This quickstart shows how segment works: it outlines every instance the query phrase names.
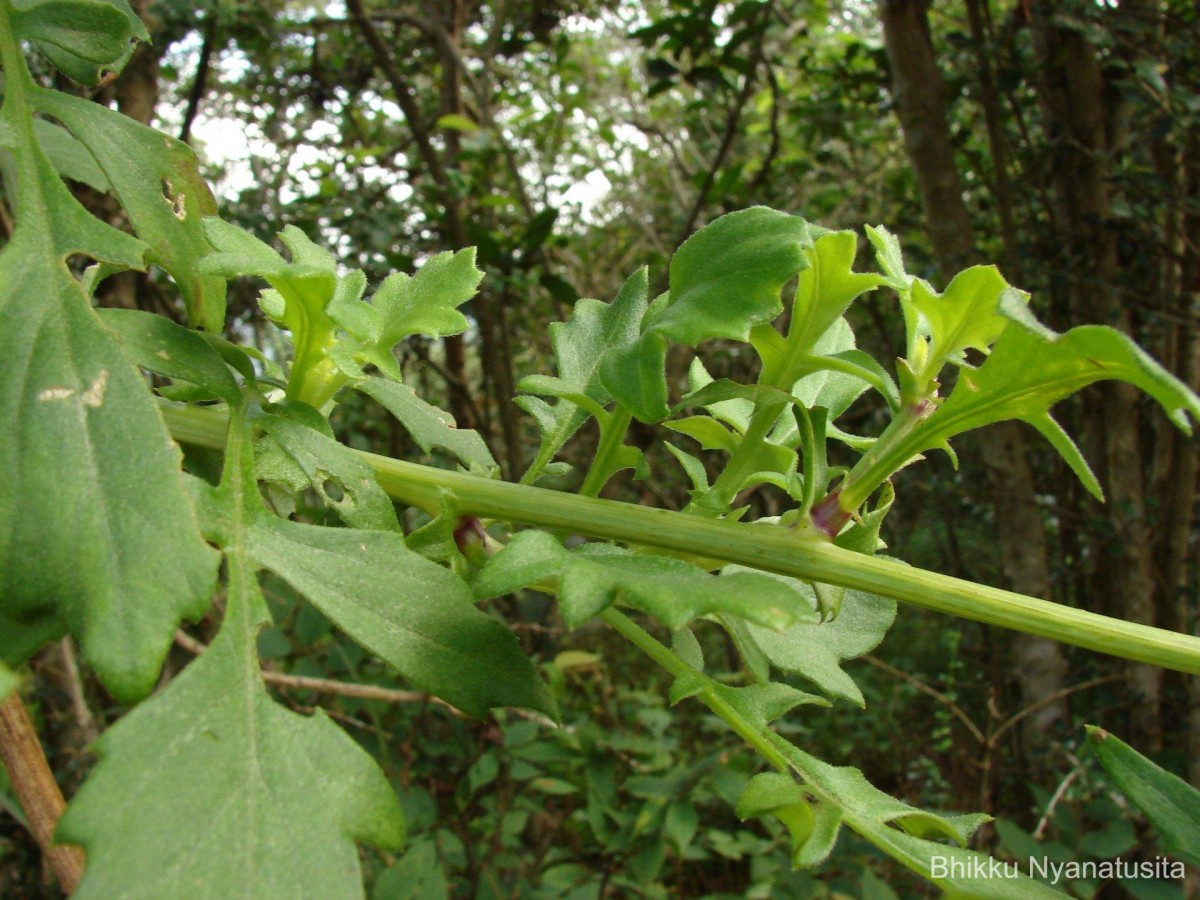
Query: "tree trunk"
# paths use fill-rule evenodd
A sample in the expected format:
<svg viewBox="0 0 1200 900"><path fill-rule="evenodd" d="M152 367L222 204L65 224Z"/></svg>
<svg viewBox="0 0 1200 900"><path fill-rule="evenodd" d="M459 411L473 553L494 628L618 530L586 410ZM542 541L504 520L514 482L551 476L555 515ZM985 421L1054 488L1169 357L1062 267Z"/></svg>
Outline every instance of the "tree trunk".
<svg viewBox="0 0 1200 900"><path fill-rule="evenodd" d="M939 270L945 280L976 258L970 214L963 200L962 187L944 110L945 85L933 55L925 0L884 0L880 6L897 114L903 128L906 152L916 174L927 225ZM991 429L984 457L994 487L998 542L1003 570L1012 590L1048 599L1050 583L1046 538L1026 451L1025 434L1017 423L1004 423ZM1062 647L1057 642L1019 633L1013 635L1014 675L1024 708L1039 703L1061 691L1067 678L1067 662ZM1022 723L1022 745L1032 771L1039 771L1055 727L1067 721L1068 708L1065 698L1044 705Z"/></svg>
<svg viewBox="0 0 1200 900"><path fill-rule="evenodd" d="M1122 148L1126 114L1116 92L1108 83L1097 52L1078 29L1060 26L1050 6L1035 3L1031 8L1031 31L1037 63L1039 94L1049 144L1055 227L1061 252L1056 268L1064 280L1069 310L1073 320L1095 321L1134 333L1132 311L1123 303L1119 288L1121 268L1118 246L1119 230L1111 226L1111 160ZM1156 625L1156 584L1152 538L1145 505L1145 448L1137 416L1137 390L1128 384L1104 384L1087 412L1085 443L1106 492L1108 504L1108 535L1093 545L1098 565L1089 601L1094 604L1111 595L1119 615L1142 624ZM1131 739L1152 752L1162 746L1162 669L1140 664L1128 666Z"/></svg>
<svg viewBox="0 0 1200 900"><path fill-rule="evenodd" d="M484 393L492 400L487 406L498 418L501 443L504 448L502 460L506 476L514 481L519 476L522 465L519 423L516 406L511 402L516 391L504 303L508 291L493 293L485 286L473 302L479 326L481 363L483 370ZM439 1L429 5L429 15L437 18L440 35L439 51L442 71L441 94L441 115L463 115L461 55L461 38L467 26L464 0ZM445 146L444 163L448 171L456 170L461 150L459 134L455 129L446 129L444 135ZM469 237L464 230L454 250L467 246Z"/></svg>

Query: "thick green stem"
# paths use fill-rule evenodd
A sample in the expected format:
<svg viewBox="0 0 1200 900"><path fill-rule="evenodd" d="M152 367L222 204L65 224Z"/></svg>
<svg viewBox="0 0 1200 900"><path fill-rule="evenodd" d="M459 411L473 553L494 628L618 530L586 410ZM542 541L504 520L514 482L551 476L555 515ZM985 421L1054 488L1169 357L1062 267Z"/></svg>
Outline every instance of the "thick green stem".
<svg viewBox="0 0 1200 900"><path fill-rule="evenodd" d="M907 443L912 433L936 408L934 401L927 398L904 406L880 436L862 456L839 486L838 500L840 509L849 515L854 513L882 483L906 463L913 454Z"/></svg>
<svg viewBox="0 0 1200 900"><path fill-rule="evenodd" d="M739 564L817 582L838 585L885 596L933 610L1041 636L1104 653L1193 674L1200 674L1200 638L1116 619L920 569L890 560L852 552L827 542L802 538L796 530L767 525L747 525L615 501L566 494L360 453L375 470L378 481L394 499L437 513L442 489L453 492L461 513L571 532ZM222 450L227 418L218 410L163 405L162 412L176 440Z"/></svg>

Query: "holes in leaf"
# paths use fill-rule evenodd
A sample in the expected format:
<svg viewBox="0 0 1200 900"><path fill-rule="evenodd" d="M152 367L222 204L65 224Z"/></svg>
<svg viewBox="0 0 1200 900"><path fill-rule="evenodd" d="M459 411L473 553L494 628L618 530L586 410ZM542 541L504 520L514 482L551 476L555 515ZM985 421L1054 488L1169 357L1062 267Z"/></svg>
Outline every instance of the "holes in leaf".
<svg viewBox="0 0 1200 900"><path fill-rule="evenodd" d="M321 489L322 493L333 503L340 503L345 497L345 490L340 484L331 478L327 478L322 482Z"/></svg>
<svg viewBox="0 0 1200 900"><path fill-rule="evenodd" d="M164 198L171 207L174 215L181 220L185 218L186 214L185 199L184 195L176 193L169 179L165 177L161 179L160 184Z"/></svg>

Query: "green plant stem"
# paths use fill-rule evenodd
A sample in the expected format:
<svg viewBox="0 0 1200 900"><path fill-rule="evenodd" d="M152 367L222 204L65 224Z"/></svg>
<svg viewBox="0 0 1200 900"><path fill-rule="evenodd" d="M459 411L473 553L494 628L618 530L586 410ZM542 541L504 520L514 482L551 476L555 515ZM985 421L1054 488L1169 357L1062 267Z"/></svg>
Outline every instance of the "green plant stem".
<svg viewBox="0 0 1200 900"><path fill-rule="evenodd" d="M625 435L632 420L632 415L627 409L618 405L601 429L600 439L595 456L584 481L579 490L579 495L595 498L618 466L618 458Z"/></svg>
<svg viewBox="0 0 1200 900"><path fill-rule="evenodd" d="M461 513L571 532L739 564L820 583L840 585L989 624L1009 628L1120 657L1200 675L1200 638L1121 620L908 566L893 560L856 553L816 539L804 539L796 530L769 525L748 525L621 502L561 493L360 453L374 469L379 482L392 498L437 514L443 489L453 493ZM161 411L176 440L222 450L227 421L220 410L163 404Z"/></svg>
<svg viewBox="0 0 1200 900"><path fill-rule="evenodd" d="M853 467L839 487L838 501L840 509L847 514L853 514L883 482L909 461L913 453L908 444L913 431L937 409L932 399L921 399L903 406L884 431Z"/></svg>
<svg viewBox="0 0 1200 900"><path fill-rule="evenodd" d="M623 636L668 672L677 677L698 671L685 662L673 651L661 643L627 616L612 606L600 614L599 618ZM696 695L704 704L771 764L784 771L789 768L789 762L771 741L767 733L747 720L715 691L708 689Z"/></svg>
<svg viewBox="0 0 1200 900"><path fill-rule="evenodd" d="M754 457L783 410L787 405L787 401L773 398L757 404L746 430L723 470L707 493L698 501L690 505L689 509L697 508L719 513L725 512L733 502L746 477L753 474Z"/></svg>

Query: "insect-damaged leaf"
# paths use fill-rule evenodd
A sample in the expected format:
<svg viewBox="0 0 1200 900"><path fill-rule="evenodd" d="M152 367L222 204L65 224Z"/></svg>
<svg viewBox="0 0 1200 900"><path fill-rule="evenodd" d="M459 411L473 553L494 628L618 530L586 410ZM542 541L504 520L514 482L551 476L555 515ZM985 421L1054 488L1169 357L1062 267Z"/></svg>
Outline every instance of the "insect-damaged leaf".
<svg viewBox="0 0 1200 900"><path fill-rule="evenodd" d="M201 272L199 263L211 250L204 233L203 218L216 213L216 202L198 171L196 158L190 147L101 105L53 91L37 90L34 95L35 106L58 119L92 154L128 216L135 233L149 245L148 261L158 264L171 275L183 295L190 323L213 333L221 332L225 316L225 283L222 278Z"/></svg>
<svg viewBox="0 0 1200 900"><path fill-rule="evenodd" d="M18 216L15 231L0 257L0 355L6 366L0 385L0 419L15 438L0 442L0 601L5 615L17 621L62 622L79 638L84 655L110 690L121 699L131 700L151 690L180 618L198 617L209 604L218 556L203 542L180 478L180 455L162 423L148 388L112 333L102 325L81 286L64 263L75 252L125 268L143 268L147 245L93 218L66 189L38 145L30 120L18 117L16 104L7 102L0 120L0 140L12 153ZM24 72L5 72L8 93L32 89Z"/></svg>

